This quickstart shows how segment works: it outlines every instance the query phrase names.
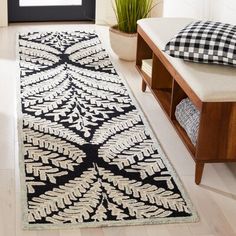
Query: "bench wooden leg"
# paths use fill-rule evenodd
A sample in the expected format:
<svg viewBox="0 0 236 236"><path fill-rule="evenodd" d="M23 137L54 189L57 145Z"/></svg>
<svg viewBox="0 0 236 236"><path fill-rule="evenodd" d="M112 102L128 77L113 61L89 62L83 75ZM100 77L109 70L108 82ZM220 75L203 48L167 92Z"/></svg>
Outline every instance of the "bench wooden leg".
<svg viewBox="0 0 236 236"><path fill-rule="evenodd" d="M201 181L204 168L204 163L200 162L196 162L195 173L195 182L198 186L199 185Z"/></svg>
<svg viewBox="0 0 236 236"><path fill-rule="evenodd" d="M143 79L142 82L142 92L145 92L146 90L147 85L145 81Z"/></svg>

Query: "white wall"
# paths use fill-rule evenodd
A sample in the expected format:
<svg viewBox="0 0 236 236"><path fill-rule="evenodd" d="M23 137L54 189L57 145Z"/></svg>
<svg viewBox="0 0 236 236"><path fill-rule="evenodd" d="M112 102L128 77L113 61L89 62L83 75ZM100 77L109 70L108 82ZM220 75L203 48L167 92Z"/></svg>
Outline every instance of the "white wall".
<svg viewBox="0 0 236 236"><path fill-rule="evenodd" d="M0 0L0 26L7 26L8 22L7 6L7 0Z"/></svg>
<svg viewBox="0 0 236 236"><path fill-rule="evenodd" d="M116 24L116 17L113 10L113 6L112 4L113 0L96 0L96 22L97 24L108 25L112 25ZM156 7L154 8L152 12L152 16L162 16L163 2L163 0L155 0Z"/></svg>
<svg viewBox="0 0 236 236"><path fill-rule="evenodd" d="M164 0L164 6L163 15L169 17L189 17L199 19L208 20L212 20L231 23L236 24L236 1L234 0Z"/></svg>
<svg viewBox="0 0 236 236"><path fill-rule="evenodd" d="M164 0L154 0L155 7L153 9L151 15L153 17L161 17L163 16L163 12Z"/></svg>
<svg viewBox="0 0 236 236"><path fill-rule="evenodd" d="M167 17L186 17L200 19L208 19L209 15L208 10L209 8L209 4L208 6L209 1L207 0L164 0L164 4L163 15Z"/></svg>
<svg viewBox="0 0 236 236"><path fill-rule="evenodd" d="M112 25L116 23L116 18L113 10L112 1L110 0L96 0L96 24L107 25Z"/></svg>
<svg viewBox="0 0 236 236"><path fill-rule="evenodd" d="M234 0L211 0L212 4L212 11L211 13L212 17L214 20L223 22L235 24L236 26L236 1Z"/></svg>

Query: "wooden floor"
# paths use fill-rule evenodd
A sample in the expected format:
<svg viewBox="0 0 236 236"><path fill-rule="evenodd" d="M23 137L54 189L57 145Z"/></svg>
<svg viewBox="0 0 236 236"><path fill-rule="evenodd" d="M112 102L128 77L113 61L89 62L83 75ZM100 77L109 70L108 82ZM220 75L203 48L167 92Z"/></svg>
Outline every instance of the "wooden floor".
<svg viewBox="0 0 236 236"><path fill-rule="evenodd" d="M16 46L16 33L20 31L38 30L42 31L49 30L75 30L79 27L85 27L74 24L30 24L12 25L7 28L0 28L0 236L112 236L140 236L138 235L154 236L158 235L163 236L187 236L191 235L212 236L236 236L236 164L207 164L204 173L201 186L194 185L194 164L188 152L153 97L149 92L141 93L141 79L135 68L133 63L122 62L116 59L109 48L108 29L104 27L96 27L103 40L105 45L110 53L116 67L123 75L127 81L149 120L164 150L175 167L200 215L201 222L192 224L164 225L143 226L115 227L92 229L87 229L59 231L22 231L21 226L20 193L18 162L18 156L16 148L16 141L15 137L16 133L15 125L16 121L16 105L17 75L15 56ZM95 26L86 26L92 28Z"/></svg>

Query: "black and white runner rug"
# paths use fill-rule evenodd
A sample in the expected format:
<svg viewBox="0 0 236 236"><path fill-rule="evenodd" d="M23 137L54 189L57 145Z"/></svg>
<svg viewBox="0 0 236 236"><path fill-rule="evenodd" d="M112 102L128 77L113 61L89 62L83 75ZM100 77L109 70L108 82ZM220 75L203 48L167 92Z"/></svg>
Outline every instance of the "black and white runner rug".
<svg viewBox="0 0 236 236"><path fill-rule="evenodd" d="M167 160L138 107L123 80L117 73L111 62L98 37L94 32L76 31L78 32L53 32L43 33L33 32L19 35L21 117L19 119L19 138L23 195L24 227L30 229L44 229L70 227L80 227L183 222L194 222L197 218L196 214L174 171Z"/></svg>

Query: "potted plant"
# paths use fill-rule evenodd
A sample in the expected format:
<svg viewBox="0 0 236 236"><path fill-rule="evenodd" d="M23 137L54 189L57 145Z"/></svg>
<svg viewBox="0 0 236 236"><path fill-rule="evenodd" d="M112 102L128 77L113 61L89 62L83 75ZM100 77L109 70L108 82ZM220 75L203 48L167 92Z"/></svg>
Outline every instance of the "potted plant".
<svg viewBox="0 0 236 236"><path fill-rule="evenodd" d="M110 27L110 41L112 49L118 56L121 59L128 61L134 61L136 57L137 37L137 20L148 17L153 6L153 0L114 0L114 10L116 15L117 21L117 25Z"/></svg>

